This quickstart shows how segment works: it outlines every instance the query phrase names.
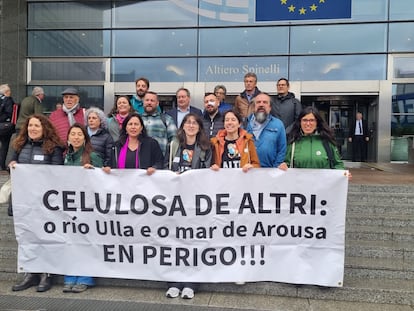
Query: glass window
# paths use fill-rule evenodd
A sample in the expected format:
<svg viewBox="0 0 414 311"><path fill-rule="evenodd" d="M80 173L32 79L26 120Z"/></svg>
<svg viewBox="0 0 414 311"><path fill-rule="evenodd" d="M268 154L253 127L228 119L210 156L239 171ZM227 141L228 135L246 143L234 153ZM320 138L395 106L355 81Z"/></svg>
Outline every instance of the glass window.
<svg viewBox="0 0 414 311"><path fill-rule="evenodd" d="M110 32L101 30L99 31L77 31L28 31L28 56L66 56L70 57L77 56L109 56L110 48Z"/></svg>
<svg viewBox="0 0 414 311"><path fill-rule="evenodd" d="M149 56L153 57L158 56L195 56L197 52L197 31L194 29L162 29L158 30L119 30L113 31L113 56Z"/></svg>
<svg viewBox="0 0 414 311"><path fill-rule="evenodd" d="M200 2L199 19L200 26L209 26L232 25L236 25L251 24L255 22L255 0L220 1L213 1L205 0Z"/></svg>
<svg viewBox="0 0 414 311"><path fill-rule="evenodd" d="M315 81L319 80L323 81L330 80L386 80L386 55L340 55L338 56L311 56L291 57L289 74L290 80L301 81Z"/></svg>
<svg viewBox="0 0 414 311"><path fill-rule="evenodd" d="M199 52L201 56L219 56L226 55L230 56L243 55L258 55L281 54L288 54L288 27L250 27L248 28L207 29L200 29L200 47Z"/></svg>
<svg viewBox="0 0 414 311"><path fill-rule="evenodd" d="M414 23L391 23L389 26L389 52L412 52L414 49Z"/></svg>
<svg viewBox="0 0 414 311"><path fill-rule="evenodd" d="M28 4L28 28L31 29L35 28L39 29L85 29L110 27L111 6L109 1L102 1L64 2L31 3Z"/></svg>
<svg viewBox="0 0 414 311"><path fill-rule="evenodd" d="M60 61L44 62L33 60L31 70L31 80L37 80L41 81L48 80L54 81L58 80L63 81L67 80L70 81L105 81L105 62L64 62Z"/></svg>
<svg viewBox="0 0 414 311"><path fill-rule="evenodd" d="M387 20L388 0L352 0L352 21L380 21Z"/></svg>
<svg viewBox="0 0 414 311"><path fill-rule="evenodd" d="M410 0L390 0L390 20L412 20L414 15L414 1Z"/></svg>
<svg viewBox="0 0 414 311"><path fill-rule="evenodd" d="M196 26L198 18L197 13L198 0L180 0L170 1L162 0L160 1L116 1L113 16L113 22L114 28L128 27L132 28L141 27L139 28L160 27L175 27Z"/></svg>
<svg viewBox="0 0 414 311"><path fill-rule="evenodd" d="M414 57L399 57L395 56L394 59L393 77L396 78L414 78Z"/></svg>
<svg viewBox="0 0 414 311"><path fill-rule="evenodd" d="M199 60L199 68L198 81L203 82L235 81L243 81L244 75L248 72L254 72L258 77L258 82L263 81L275 81L278 77L287 76L288 61L288 57L248 57L242 58L203 58Z"/></svg>
<svg viewBox="0 0 414 311"><path fill-rule="evenodd" d="M104 93L103 86L89 86L67 85L42 85L46 95L44 100L41 104L45 106L46 113L48 114L56 109L56 103L63 103L61 92L68 87L75 87L79 90L80 96L80 103L83 108L88 108L93 106L99 108L104 109ZM27 94L31 94L33 86L27 86Z"/></svg>
<svg viewBox="0 0 414 311"><path fill-rule="evenodd" d="M142 58L128 58L124 59L112 59L112 67L111 82L130 82L141 76L145 76L152 82L175 82L196 81L197 62L195 58L158 58L154 59Z"/></svg>
<svg viewBox="0 0 414 311"><path fill-rule="evenodd" d="M375 52L386 52L386 24L355 24L353 25L325 25L292 27L291 34L291 54L308 54L331 53Z"/></svg>

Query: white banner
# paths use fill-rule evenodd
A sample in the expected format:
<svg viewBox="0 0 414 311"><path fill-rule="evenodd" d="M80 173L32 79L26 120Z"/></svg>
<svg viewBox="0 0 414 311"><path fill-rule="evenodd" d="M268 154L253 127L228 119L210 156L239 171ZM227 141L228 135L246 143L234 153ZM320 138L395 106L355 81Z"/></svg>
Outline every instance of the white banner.
<svg viewBox="0 0 414 311"><path fill-rule="evenodd" d="M100 169L87 170L81 167L36 165L18 165L12 172L13 205L15 229L18 245L18 271L148 280L206 282L268 281L329 286L343 286L345 217L348 180L343 170L290 169L286 171L275 169L253 169L244 174L240 169L222 169L216 172L209 169L188 171L180 175L160 170L148 177L144 170L114 170L108 175Z"/></svg>

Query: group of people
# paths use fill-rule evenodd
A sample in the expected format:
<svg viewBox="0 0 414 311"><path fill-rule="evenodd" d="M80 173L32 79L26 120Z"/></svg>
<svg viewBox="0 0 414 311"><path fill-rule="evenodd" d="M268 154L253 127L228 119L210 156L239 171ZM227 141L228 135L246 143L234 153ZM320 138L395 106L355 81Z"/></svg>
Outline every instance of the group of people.
<svg viewBox="0 0 414 311"><path fill-rule="evenodd" d="M286 170L290 167L344 169L344 165L340 158L332 131L315 108L302 106L289 91L289 81L283 78L277 82L277 88L282 90L275 101L271 96L258 90L256 85L257 77L253 72L245 76L245 90L237 97L233 106L224 102L226 88L222 85L217 86L214 91L204 96L204 111L190 105L191 98L188 88L177 89L177 107L165 113L161 110L157 93L149 91L149 81L145 78L136 79L136 95L131 98L122 95L117 97L112 110L107 117L100 108L92 107L86 110L80 106L80 95L77 89L70 87L62 92L63 106L47 117L38 112L38 106L44 95L43 88L35 87L30 100L23 100L21 109L26 112L20 114L16 127L16 136L12 141L13 150L9 166L12 170L18 163L82 166L86 169L98 167L110 175L111 169L144 169L149 176L161 169L167 169L180 174L191 169L211 169L215 171L230 168L240 168L246 173L253 168L270 167ZM46 273L27 273L21 283L12 287L15 292L35 285L40 293L51 288L51 277ZM89 276L65 276L63 292L79 293L95 285L94 278ZM195 283L168 283L167 297L194 298Z"/></svg>

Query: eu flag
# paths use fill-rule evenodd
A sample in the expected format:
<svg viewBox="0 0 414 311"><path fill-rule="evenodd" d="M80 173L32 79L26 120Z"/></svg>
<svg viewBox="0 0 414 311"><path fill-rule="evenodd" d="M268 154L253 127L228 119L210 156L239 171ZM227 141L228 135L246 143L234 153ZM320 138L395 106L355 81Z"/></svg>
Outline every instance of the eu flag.
<svg viewBox="0 0 414 311"><path fill-rule="evenodd" d="M351 4L352 0L256 0L256 21L296 20L321 19L334 19L351 18Z"/></svg>

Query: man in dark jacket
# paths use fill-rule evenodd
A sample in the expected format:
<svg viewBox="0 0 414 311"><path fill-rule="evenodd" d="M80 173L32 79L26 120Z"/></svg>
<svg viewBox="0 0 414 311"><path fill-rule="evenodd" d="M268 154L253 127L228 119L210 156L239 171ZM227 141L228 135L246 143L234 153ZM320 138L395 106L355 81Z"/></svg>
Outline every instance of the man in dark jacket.
<svg viewBox="0 0 414 311"><path fill-rule="evenodd" d="M179 128L183 119L185 115L189 113L193 113L198 115L202 118L202 111L196 107L190 106L190 101L191 99L189 90L185 88L181 88L177 90L176 95L177 103L177 107L170 110L165 113L169 115L173 118L173 119L177 127L178 128Z"/></svg>
<svg viewBox="0 0 414 311"><path fill-rule="evenodd" d="M207 93L204 98L204 107L205 107L203 115L203 123L204 129L206 133L209 138L215 137L218 131L224 127L223 117L219 110L219 99L215 94L211 93Z"/></svg>
<svg viewBox="0 0 414 311"><path fill-rule="evenodd" d="M299 100L295 98L295 94L289 91L290 86L289 81L285 78L280 78L277 82L277 96L273 98L272 103L271 115L281 119L284 124L286 131L288 135L293 125L299 114L303 108Z"/></svg>
<svg viewBox="0 0 414 311"><path fill-rule="evenodd" d="M357 112L355 122L351 126L349 130L349 135L348 140L352 145L352 161L358 161L365 162L367 157L367 146L369 139L370 135L367 122L363 120L361 112Z"/></svg>

